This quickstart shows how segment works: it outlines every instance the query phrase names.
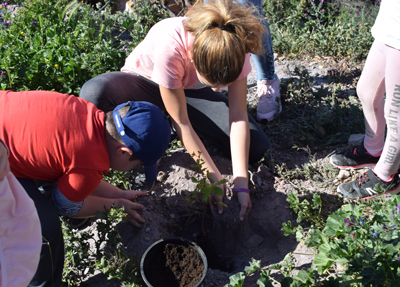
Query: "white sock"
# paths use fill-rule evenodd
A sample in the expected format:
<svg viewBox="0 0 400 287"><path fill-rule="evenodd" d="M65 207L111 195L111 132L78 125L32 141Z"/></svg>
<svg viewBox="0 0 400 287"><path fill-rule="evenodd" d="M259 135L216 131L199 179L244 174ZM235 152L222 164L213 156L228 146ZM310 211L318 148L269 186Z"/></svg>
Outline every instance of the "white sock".
<svg viewBox="0 0 400 287"><path fill-rule="evenodd" d="M392 176L386 176L382 174L377 172L374 170L372 171L382 180L388 182L392 180Z"/></svg>

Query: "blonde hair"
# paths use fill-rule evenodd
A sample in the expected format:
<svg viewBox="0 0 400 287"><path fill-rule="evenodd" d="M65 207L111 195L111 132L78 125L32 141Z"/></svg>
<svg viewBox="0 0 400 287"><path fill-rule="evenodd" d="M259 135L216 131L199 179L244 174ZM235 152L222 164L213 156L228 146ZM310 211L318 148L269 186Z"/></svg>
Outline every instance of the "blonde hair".
<svg viewBox="0 0 400 287"><path fill-rule="evenodd" d="M226 85L235 81L242 71L246 53L260 54L264 51L262 41L263 34L268 32L262 23L263 19L253 5L246 6L234 0L209 0L208 2L197 4L189 8L186 16L189 18L184 22L184 26L187 31L194 33L195 37L193 45L193 63L198 73L208 82L214 85Z"/></svg>

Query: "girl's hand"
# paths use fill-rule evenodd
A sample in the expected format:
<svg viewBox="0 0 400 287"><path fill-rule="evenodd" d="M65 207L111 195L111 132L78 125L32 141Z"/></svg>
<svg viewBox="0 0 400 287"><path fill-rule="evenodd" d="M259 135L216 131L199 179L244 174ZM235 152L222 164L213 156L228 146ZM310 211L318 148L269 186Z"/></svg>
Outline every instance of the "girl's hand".
<svg viewBox="0 0 400 287"><path fill-rule="evenodd" d="M209 199L209 202L212 213L215 215L214 207L213 205L215 204L217 206L218 214L222 214L223 212L223 206L221 205L222 203L223 195L221 196L217 195L213 190L212 195ZM218 185L217 187L221 188L224 192L225 195L226 189L226 184L221 184L223 185Z"/></svg>
<svg viewBox="0 0 400 287"><path fill-rule="evenodd" d="M10 169L8 158L8 151L4 144L0 141L0 180L2 179L9 173Z"/></svg>
<svg viewBox="0 0 400 287"><path fill-rule="evenodd" d="M250 198L250 194L245 192L238 192L237 194L239 202L241 206L241 208L239 216L240 220L243 221L244 217L249 214L250 211L252 207L251 199Z"/></svg>

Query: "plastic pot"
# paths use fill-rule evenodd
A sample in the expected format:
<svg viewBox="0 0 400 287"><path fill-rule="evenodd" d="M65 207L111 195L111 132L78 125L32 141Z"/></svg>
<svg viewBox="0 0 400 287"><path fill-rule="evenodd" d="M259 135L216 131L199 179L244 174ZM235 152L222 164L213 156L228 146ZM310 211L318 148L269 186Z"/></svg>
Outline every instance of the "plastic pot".
<svg viewBox="0 0 400 287"><path fill-rule="evenodd" d="M202 249L195 243L182 237L171 237L156 241L146 250L141 259L140 266L141 275L148 287L176 287L180 286L191 287L195 287L200 286L206 275L208 267L207 259Z"/></svg>

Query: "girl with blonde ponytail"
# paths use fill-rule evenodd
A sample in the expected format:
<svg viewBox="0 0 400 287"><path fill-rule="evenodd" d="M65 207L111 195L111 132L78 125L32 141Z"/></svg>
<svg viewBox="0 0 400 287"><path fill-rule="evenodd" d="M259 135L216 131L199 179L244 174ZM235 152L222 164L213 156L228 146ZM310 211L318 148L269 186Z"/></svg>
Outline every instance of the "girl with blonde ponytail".
<svg viewBox="0 0 400 287"><path fill-rule="evenodd" d="M185 29L195 35L195 39L193 45L193 61L195 68L200 75L203 75L206 80L214 85L220 85L225 86L233 82L239 77L244 65L246 54L252 53L257 54L262 53L263 48L261 35L264 31L259 19L250 13L254 10L254 6L244 7L233 1L211 1L206 4L199 4L191 8L186 15L188 18L184 23Z"/></svg>
<svg viewBox="0 0 400 287"><path fill-rule="evenodd" d="M208 169L211 183L222 180L222 176L199 137L206 140L232 159L234 182L233 191L237 193L241 208L239 217L242 221L251 208L251 203L248 185L248 163L254 163L260 160L270 147L268 138L255 121L247 112L247 76L251 70L249 53L261 53L263 49L262 38L265 29L256 13L253 6L246 7L232 0L212 0L206 3L200 3L190 8L185 17L176 17L163 20L153 26L145 38L129 55L121 72L113 72L100 75L87 82L82 88L80 96L92 102L99 108L107 112L119 104L128 101L149 101L168 113L178 136L190 154L201 152L201 156L205 163L203 167ZM214 194L210 200L210 204L221 202L223 198ZM216 91L228 85L228 97ZM223 212L223 207L218 205L219 214ZM221 188L226 191L225 183Z"/></svg>

